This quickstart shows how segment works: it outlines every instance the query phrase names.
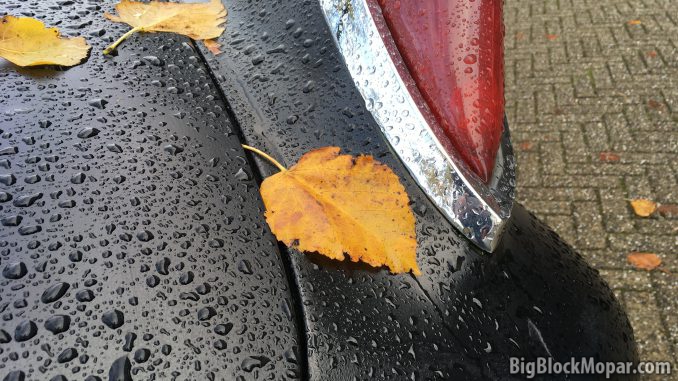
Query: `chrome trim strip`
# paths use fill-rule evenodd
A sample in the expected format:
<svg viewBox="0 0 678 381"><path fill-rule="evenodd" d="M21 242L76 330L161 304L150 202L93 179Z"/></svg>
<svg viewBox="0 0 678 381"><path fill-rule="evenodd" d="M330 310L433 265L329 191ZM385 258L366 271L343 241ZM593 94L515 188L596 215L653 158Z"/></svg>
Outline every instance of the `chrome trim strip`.
<svg viewBox="0 0 678 381"><path fill-rule="evenodd" d="M402 60L392 39L382 39L380 32L388 33L380 8L373 0L332 0L318 0L340 51L360 93L387 140L422 189L457 229L482 249L492 252L496 246L505 224L509 217L514 199L515 179L515 163L506 119L492 178L487 186L474 174L460 158L450 154L454 149L445 150L444 143L437 139L433 131L439 128L418 91Z"/></svg>

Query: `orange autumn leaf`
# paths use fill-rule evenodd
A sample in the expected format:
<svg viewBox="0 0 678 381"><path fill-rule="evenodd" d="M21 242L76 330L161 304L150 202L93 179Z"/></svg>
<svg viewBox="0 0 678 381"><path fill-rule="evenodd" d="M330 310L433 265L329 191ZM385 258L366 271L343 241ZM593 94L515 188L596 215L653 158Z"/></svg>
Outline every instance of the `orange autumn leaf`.
<svg viewBox="0 0 678 381"><path fill-rule="evenodd" d="M533 143L530 141L523 141L518 144L520 149L525 151L530 150L533 148Z"/></svg>
<svg viewBox="0 0 678 381"><path fill-rule="evenodd" d="M216 40L212 39L207 39L202 41L205 46L212 54L217 55L223 53L220 49L221 46Z"/></svg>
<svg viewBox="0 0 678 381"><path fill-rule="evenodd" d="M616 162L620 161L620 157L617 153L603 151L599 153L599 157L600 161L605 162Z"/></svg>
<svg viewBox="0 0 678 381"><path fill-rule="evenodd" d="M652 253L636 252L631 252L627 257L628 262L632 264L636 268L649 271L655 269L660 266L662 262L660 258L656 254Z"/></svg>
<svg viewBox="0 0 678 381"><path fill-rule="evenodd" d="M415 218L409 206L409 199L405 189L391 169L368 156L339 155L340 149L336 147L326 147L307 152L292 168L280 172L265 179L261 185L261 194L266 207L265 217L277 239L289 246L305 252L317 252L332 259L343 260L347 253L353 262L361 261L375 267L387 266L393 274L412 271L416 276L420 274L416 259Z"/></svg>
<svg viewBox="0 0 678 381"><path fill-rule="evenodd" d="M638 216L643 217L649 217L657 208L657 204L653 201L645 199L630 199L630 204L633 209L634 213Z"/></svg>

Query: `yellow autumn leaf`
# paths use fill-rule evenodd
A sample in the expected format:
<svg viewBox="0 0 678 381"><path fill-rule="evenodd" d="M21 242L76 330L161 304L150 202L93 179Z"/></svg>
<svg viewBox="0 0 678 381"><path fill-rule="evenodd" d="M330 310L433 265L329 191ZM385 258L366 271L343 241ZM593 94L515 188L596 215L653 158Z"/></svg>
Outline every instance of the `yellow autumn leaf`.
<svg viewBox="0 0 678 381"><path fill-rule="evenodd" d="M632 252L627 256L627 260L636 268L650 271L655 269L660 266L662 262L660 258L656 254L652 253L638 252Z"/></svg>
<svg viewBox="0 0 678 381"><path fill-rule="evenodd" d="M415 218L409 206L409 198L403 186L391 169L368 156L339 155L339 147L325 147L306 153L289 171L275 162L282 171L265 179L261 185L261 194L266 207L265 217L272 231L278 239L287 245L306 252L317 252L335 260L344 260L347 253L353 262L361 261L375 267L386 265L392 273L402 273L411 271L416 275L420 274L416 259ZM249 147L244 147L257 152L262 152Z"/></svg>
<svg viewBox="0 0 678 381"><path fill-rule="evenodd" d="M104 54L108 54L116 48L121 42L132 34L138 32L167 32L181 34L196 40L204 40L218 38L223 32L225 27L221 26L225 21L227 12L220 0L211 0L206 3L174 3L153 1L146 3L126 0L122 0L115 7L117 15L105 13L105 17L114 22L126 23L133 28L104 50Z"/></svg>
<svg viewBox="0 0 678 381"><path fill-rule="evenodd" d="M65 38L60 36L58 28L46 28L44 22L28 17L16 17L7 15L0 18L0 56L21 67L44 65L74 66L87 57L90 48L83 37Z"/></svg>
<svg viewBox="0 0 678 381"><path fill-rule="evenodd" d="M632 208L633 208L634 212L637 216L644 217L649 217L657 208L657 203L650 200L644 199L633 199L629 201Z"/></svg>

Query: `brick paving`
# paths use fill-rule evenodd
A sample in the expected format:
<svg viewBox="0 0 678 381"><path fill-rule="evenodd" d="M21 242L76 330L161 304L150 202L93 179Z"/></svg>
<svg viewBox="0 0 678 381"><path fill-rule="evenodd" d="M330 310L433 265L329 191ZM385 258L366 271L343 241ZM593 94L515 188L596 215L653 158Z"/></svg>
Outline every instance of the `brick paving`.
<svg viewBox="0 0 678 381"><path fill-rule="evenodd" d="M608 281L628 311L643 360L668 360L678 367L678 215L654 215L649 218L635 217L627 201L633 198L647 198L675 208L678 196L678 0L505 0L507 110L518 161L518 199L553 227L566 240L576 247ZM664 271L637 271L626 262L626 255L632 251L653 252L662 257Z"/></svg>

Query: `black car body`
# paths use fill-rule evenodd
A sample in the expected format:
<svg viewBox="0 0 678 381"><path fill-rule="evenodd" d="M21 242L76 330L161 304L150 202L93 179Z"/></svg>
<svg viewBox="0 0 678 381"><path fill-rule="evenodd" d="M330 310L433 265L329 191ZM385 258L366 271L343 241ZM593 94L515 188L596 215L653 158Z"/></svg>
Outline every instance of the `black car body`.
<svg viewBox="0 0 678 381"><path fill-rule="evenodd" d="M0 7L2 13L36 17L67 32L86 36L93 49L87 63L63 71L56 68L19 69L6 62L0 63L0 176L0 267L0 376L7 380L93 380L376 379L523 379L509 373L509 359L547 357L564 362L573 357L592 357L599 361L638 361L632 330L622 308L600 276L548 227L516 203L495 251L488 255L457 231L427 197L389 147L348 73L316 0L225 2L229 12L220 55L214 56L188 38L167 34L140 34L132 37L110 58L99 52L127 27L105 21L101 14L112 9L113 2L47 0L42 2L5 1ZM288 166L312 148L334 145L351 154L370 154L396 171L407 189L417 221L419 277L300 253L278 244L266 225L257 183L276 169L241 149L242 142L263 149Z"/></svg>

